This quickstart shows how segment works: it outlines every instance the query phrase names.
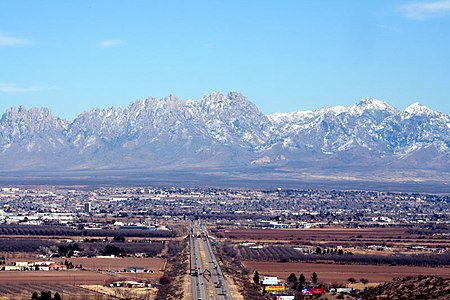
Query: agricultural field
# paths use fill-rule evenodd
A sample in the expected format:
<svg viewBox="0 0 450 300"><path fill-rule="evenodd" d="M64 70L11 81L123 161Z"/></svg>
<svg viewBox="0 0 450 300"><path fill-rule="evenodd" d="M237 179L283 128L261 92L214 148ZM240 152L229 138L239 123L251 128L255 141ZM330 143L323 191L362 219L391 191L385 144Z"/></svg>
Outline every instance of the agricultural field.
<svg viewBox="0 0 450 300"><path fill-rule="evenodd" d="M252 280L252 274L256 271L262 276L276 276L285 281L292 272L298 277L302 272L306 277L307 281L311 280L312 273L316 272L320 282L329 285L337 284L346 285L349 278L368 280L366 284L353 284L352 287L363 289L368 286L374 286L398 278L419 275L429 275L450 278L450 253L446 251L450 248L450 241L446 232L427 231L422 229L394 227L360 228L322 228L300 229L238 229L230 227L221 228L215 232L218 240L222 242L226 254L231 258L240 260L243 266L249 273L249 280Z"/></svg>
<svg viewBox="0 0 450 300"><path fill-rule="evenodd" d="M131 294L138 293L146 296L141 299L147 299L147 295L155 295L155 288L133 289L134 290L119 288L112 289L104 286L110 282L121 279L140 280L145 280L153 283L158 282L159 278L164 274L166 260L161 258L136 258L132 257L120 258L90 258L79 257L67 259L75 265L83 265L83 270L35 271L0 271L0 299L30 299L32 292L48 291L57 292L66 298L62 299L114 299L120 295L126 298ZM128 267L142 267L152 272L144 273L120 272ZM9 261L23 261L23 259L15 259ZM37 259L29 259L26 261L34 261Z"/></svg>
<svg viewBox="0 0 450 300"><path fill-rule="evenodd" d="M218 235L231 239L236 242L248 241L271 242L283 241L308 243L324 245L363 246L369 244L383 244L389 246L403 246L416 245L450 247L450 241L447 236L443 235L427 234L419 234L420 231L406 228L399 228L383 227L381 228L322 228L300 229L279 229L275 230L267 229L224 229L220 230Z"/></svg>
<svg viewBox="0 0 450 300"><path fill-rule="evenodd" d="M150 270L155 272L164 270L166 260L161 258L153 257L155 258L151 258L143 257L145 258L127 257L122 258L120 257L113 258L113 257L98 258L76 257L71 258L51 259L52 261L59 262L63 262L66 260L71 263L75 266L79 266L81 265L83 269L87 270L98 271L98 270L105 271L122 271L126 268L131 267L141 267L145 269ZM30 262L33 261L42 261L35 258L17 258L8 260L9 263L26 260ZM72 272L72 269L67 271ZM66 271L60 271L63 272L68 272Z"/></svg>
<svg viewBox="0 0 450 300"><path fill-rule="evenodd" d="M163 251L165 241L157 240L150 241L146 240L134 240L131 242L104 241L96 240L92 241L88 240L81 240L76 243L81 255L93 255L102 254L107 246L111 247L114 246L125 254L144 253L148 256L155 256ZM64 247L63 249L59 248L59 255L66 256L69 251L64 249L69 246L72 247L74 243L68 243L66 239L46 238L29 238L25 237L17 238L8 238L0 237L0 253L3 253L7 256L13 256L12 253L25 252L34 252L43 254L43 253L48 252L48 249L52 249L56 252L59 247Z"/></svg>
<svg viewBox="0 0 450 300"><path fill-rule="evenodd" d="M0 282L3 284L9 284L44 283L77 285L80 284L103 284L107 280L114 277L112 274L81 270L68 270L64 271L0 271Z"/></svg>
<svg viewBox="0 0 450 300"><path fill-rule="evenodd" d="M74 257L67 260L75 265L82 265L84 269L93 270L102 270L121 271L126 268L131 267L141 267L153 271L163 271L165 264L166 260L161 258L136 258L132 257L116 258L94 258L78 257Z"/></svg>
<svg viewBox="0 0 450 300"><path fill-rule="evenodd" d="M243 265L251 271L252 275L254 271L258 271L261 276L277 276L282 279L286 279L292 272L298 276L303 273L308 280L313 272L318 273L319 282L323 282L329 284L338 283L343 284L347 283L347 279L352 277L358 280L361 278L367 278L370 283L382 283L397 278L418 275L433 275L446 278L450 278L450 267L438 267L434 268L426 267L404 266L389 266L367 265L349 265L318 263L307 263L291 262L287 263L255 261L242 261Z"/></svg>
<svg viewBox="0 0 450 300"><path fill-rule="evenodd" d="M58 237L84 237L88 236L93 237L112 237L116 236L133 237L174 237L174 232L167 230L156 230L152 231L148 230L125 230L106 229L98 230L76 229L68 227L57 226L27 225L0 225L0 236L40 236L51 237L49 236Z"/></svg>
<svg viewBox="0 0 450 300"><path fill-rule="evenodd" d="M356 254L341 250L329 249L317 247L312 249L298 248L290 246L273 245L275 246L258 246L254 247L244 246L237 246L237 251L241 259L247 260L268 261L274 261L287 262L291 261L304 262L314 262L321 263L328 262L344 264L351 264L395 265L420 266L433 267L450 266L450 253L406 255L408 254L385 255L375 254Z"/></svg>
<svg viewBox="0 0 450 300"><path fill-rule="evenodd" d="M0 300L7 299L31 299L32 292L37 292L39 295L41 291L51 291L53 296L56 292L61 295L63 299L72 299L76 300L81 299L85 300L90 299L106 300L112 298L94 291L71 285L67 284L55 283L34 283L36 282L28 283L22 283L18 284L14 283L5 283L1 282L0 285Z"/></svg>

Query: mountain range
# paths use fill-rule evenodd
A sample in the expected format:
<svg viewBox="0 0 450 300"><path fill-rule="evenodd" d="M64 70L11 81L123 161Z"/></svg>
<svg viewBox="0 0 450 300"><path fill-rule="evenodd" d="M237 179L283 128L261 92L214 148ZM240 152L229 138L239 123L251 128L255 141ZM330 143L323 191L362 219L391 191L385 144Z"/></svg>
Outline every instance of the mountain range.
<svg viewBox="0 0 450 300"><path fill-rule="evenodd" d="M141 170L145 172L191 170L197 172L215 171L223 173L262 174L270 179L269 174L278 174L287 179L300 176L323 179L340 177L365 178L385 176L387 180L400 179L410 176L412 181L430 179L447 184L450 172L450 116L430 109L418 103L412 104L403 110L398 110L388 103L377 99L365 98L350 106L333 106L311 111L302 111L264 115L256 105L237 92L225 94L215 92L197 101L181 101L171 95L162 99L151 98L136 101L124 108L93 109L82 113L72 121L55 117L48 108L10 108L0 118L0 166L3 172L38 171L56 171Z"/></svg>

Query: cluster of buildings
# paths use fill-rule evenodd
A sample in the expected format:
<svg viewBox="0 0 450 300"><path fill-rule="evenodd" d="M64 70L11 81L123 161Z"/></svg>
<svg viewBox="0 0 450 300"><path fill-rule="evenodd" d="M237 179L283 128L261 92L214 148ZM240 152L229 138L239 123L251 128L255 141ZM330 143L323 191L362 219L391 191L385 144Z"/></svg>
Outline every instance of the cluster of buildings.
<svg viewBox="0 0 450 300"><path fill-rule="evenodd" d="M204 188L127 188L113 187L90 190L80 190L57 188L49 188L36 190L6 187L0 190L0 220L7 222L23 222L26 216L28 222L51 222L68 223L82 216L139 217L156 216L162 218L181 219L187 217L200 216L204 219L243 219L253 216L271 218L277 216L282 216L284 221L265 225L276 228L302 226L318 222L326 223L331 222L350 225L360 222L376 224L410 224L419 223L449 224L450 211L450 195L415 194L383 192L355 191L280 190L265 191ZM259 226L265 224L253 224Z"/></svg>
<svg viewBox="0 0 450 300"><path fill-rule="evenodd" d="M6 265L1 268L4 271L33 271L37 270L41 271L60 270L67 270L67 265L60 263L52 261L18 261L11 265Z"/></svg>
<svg viewBox="0 0 450 300"><path fill-rule="evenodd" d="M109 287L119 287L134 288L138 288L151 287L155 285L156 284L152 284L147 281L143 281L139 280L140 281L134 280L116 280L118 281L111 282L109 285Z"/></svg>
<svg viewBox="0 0 450 300"><path fill-rule="evenodd" d="M86 229L113 228L151 230L164 228L165 221L179 221L196 218L221 224L252 228L305 228L329 226L354 227L412 225L450 226L450 195L441 195L362 191L283 190L279 189L266 191L205 188L135 188L107 187L92 189L70 189L57 187L51 188L28 189L13 187L5 187L0 190L0 223L13 224L54 224L67 226L82 227Z"/></svg>
<svg viewBox="0 0 450 300"><path fill-rule="evenodd" d="M261 281L260 279L260 284L263 288L263 293L268 293L275 296L277 300L279 299L286 300L291 300L295 299L295 295L292 295L292 292L288 291L285 285L276 277L269 276L265 276ZM301 289L300 294L303 296L319 296L328 292L325 289L320 287L305 287ZM339 292L348 292L349 289L343 289Z"/></svg>

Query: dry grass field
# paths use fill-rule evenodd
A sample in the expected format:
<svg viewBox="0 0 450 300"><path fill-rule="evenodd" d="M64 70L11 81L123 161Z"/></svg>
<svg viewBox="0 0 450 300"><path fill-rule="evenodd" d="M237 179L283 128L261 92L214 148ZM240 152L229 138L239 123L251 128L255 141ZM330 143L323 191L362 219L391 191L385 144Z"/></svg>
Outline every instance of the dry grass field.
<svg viewBox="0 0 450 300"><path fill-rule="evenodd" d="M1 282L0 285L0 300L10 300L31 299L32 292L37 292L39 295L41 291L51 291L53 296L57 291L62 297L62 299L85 300L89 300L94 299L101 300L112 299L111 297L104 295L93 290L89 290L79 287L66 284L56 283L25 283L17 284L5 283Z"/></svg>
<svg viewBox="0 0 450 300"><path fill-rule="evenodd" d="M131 267L141 267L155 272L159 271L163 271L165 264L166 260L161 258L153 257L148 258L126 257L122 258L118 257L112 258L97 258L77 257L74 257L66 259L74 265L82 265L83 269L89 270L116 271L122 271L126 268ZM9 263L19 261L40 261L35 258L30 258L28 254L28 257L24 257L11 259L7 259ZM66 258L56 258L50 260L57 262L64 262Z"/></svg>
<svg viewBox="0 0 450 300"><path fill-rule="evenodd" d="M91 271L71 270L65 271L0 271L0 284L14 284L37 283L68 284L72 285L85 284L103 284L107 280L114 277L113 275Z"/></svg>
<svg viewBox="0 0 450 300"><path fill-rule="evenodd" d="M345 284L348 278L352 277L358 280L361 278L367 278L370 283L380 283L401 277L419 275L431 275L440 276L446 278L450 278L450 267L435 268L407 266L388 266L366 265L352 265L330 264L306 263L297 263L291 262L287 263L271 262L243 261L243 265L250 270L252 274L256 270L263 276L277 276L282 279L286 279L291 273L295 273L297 277L302 273L309 279L313 272L317 273L320 281L328 284L337 283Z"/></svg>
<svg viewBox="0 0 450 300"><path fill-rule="evenodd" d="M122 271L126 268L131 267L140 267L144 268L148 270L157 271L162 271L164 267L166 260L161 258L136 258L132 257L118 258L95 258L77 257L73 257L67 260L75 265L82 265L84 269L95 270L102 269L100 270Z"/></svg>

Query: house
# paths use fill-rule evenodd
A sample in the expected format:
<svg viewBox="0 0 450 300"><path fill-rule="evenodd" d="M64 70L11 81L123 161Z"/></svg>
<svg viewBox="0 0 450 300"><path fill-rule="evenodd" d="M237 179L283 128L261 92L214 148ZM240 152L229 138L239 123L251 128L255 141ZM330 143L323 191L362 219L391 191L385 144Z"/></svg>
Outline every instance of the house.
<svg viewBox="0 0 450 300"><path fill-rule="evenodd" d="M125 287L132 288L147 287L151 286L149 283L136 281L130 280L124 280L122 281L116 281L109 284L110 287Z"/></svg>
<svg viewBox="0 0 450 300"><path fill-rule="evenodd" d="M124 270L125 272L138 273L142 273L148 271L144 269L145 268L139 267L129 267Z"/></svg>
<svg viewBox="0 0 450 300"><path fill-rule="evenodd" d="M301 290L301 294L304 296L317 295L322 295L326 293L325 289L321 288L311 287L306 287L308 288L304 288Z"/></svg>
<svg viewBox="0 0 450 300"><path fill-rule="evenodd" d="M31 264L33 263L26 261L17 261L16 263L15 261L15 266L23 268L26 268Z"/></svg>
<svg viewBox="0 0 450 300"><path fill-rule="evenodd" d="M54 263L49 265L49 269L54 270L67 270L67 266L63 264Z"/></svg>
<svg viewBox="0 0 450 300"><path fill-rule="evenodd" d="M5 266L3 267L5 271L20 271L21 269L20 267L16 266Z"/></svg>
<svg viewBox="0 0 450 300"><path fill-rule="evenodd" d="M268 285L273 286L280 285L280 280L276 277L266 277L268 276L264 277L262 281L261 282L262 285Z"/></svg>

